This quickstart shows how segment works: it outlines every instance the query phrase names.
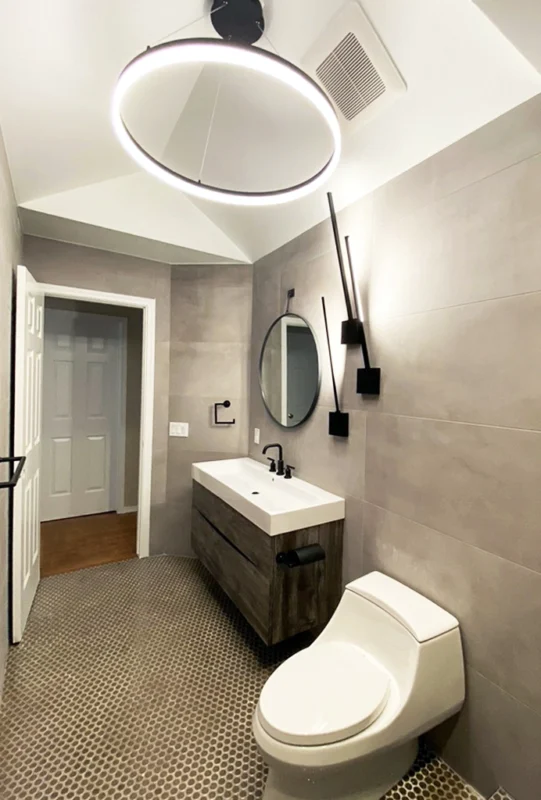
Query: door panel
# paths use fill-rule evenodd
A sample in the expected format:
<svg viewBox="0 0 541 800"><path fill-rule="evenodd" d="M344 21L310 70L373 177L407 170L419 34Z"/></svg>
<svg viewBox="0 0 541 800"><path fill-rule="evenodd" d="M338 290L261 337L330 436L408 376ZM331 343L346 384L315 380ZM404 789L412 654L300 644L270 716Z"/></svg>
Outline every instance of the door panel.
<svg viewBox="0 0 541 800"><path fill-rule="evenodd" d="M107 414L105 399L106 392L105 387L104 363L98 362L89 362L87 365L86 394L87 400L87 411L88 417L102 418Z"/></svg>
<svg viewBox="0 0 541 800"><path fill-rule="evenodd" d="M116 497L114 484L115 472L112 463L120 416L121 388L120 349L121 321L118 317L47 308L45 319L45 358L42 461L44 477L42 489L42 520L46 520L114 511Z"/></svg>
<svg viewBox="0 0 541 800"><path fill-rule="evenodd" d="M108 473L107 456L108 450L106 437L102 436L90 436L87 440L87 448L86 455L87 459L86 486L86 491L91 492L102 491L106 488Z"/></svg>
<svg viewBox="0 0 541 800"><path fill-rule="evenodd" d="M39 286L25 267L19 266L17 270L16 295L14 447L15 455L25 454L26 463L14 493L13 504L12 575L12 636L14 643L21 640L39 581L39 547L40 543L39 530L40 469L41 453L41 409L43 330L43 296Z"/></svg>
<svg viewBox="0 0 541 800"><path fill-rule="evenodd" d="M58 438L52 440L52 493L57 496L71 493L72 451L72 440L69 438Z"/></svg>

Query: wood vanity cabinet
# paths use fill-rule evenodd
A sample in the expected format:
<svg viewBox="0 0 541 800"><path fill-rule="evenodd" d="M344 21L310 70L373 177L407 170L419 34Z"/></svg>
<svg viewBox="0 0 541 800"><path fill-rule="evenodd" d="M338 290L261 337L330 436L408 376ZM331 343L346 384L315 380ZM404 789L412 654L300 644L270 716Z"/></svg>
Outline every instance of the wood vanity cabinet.
<svg viewBox="0 0 541 800"><path fill-rule="evenodd" d="M301 632L324 626L336 608L342 593L342 554L343 520L333 522L273 536L267 534L218 497L194 480L193 487L192 526L191 539L195 553L267 645L274 644ZM279 553L307 545L319 543L325 551L325 560L291 568L277 564L276 557Z"/></svg>

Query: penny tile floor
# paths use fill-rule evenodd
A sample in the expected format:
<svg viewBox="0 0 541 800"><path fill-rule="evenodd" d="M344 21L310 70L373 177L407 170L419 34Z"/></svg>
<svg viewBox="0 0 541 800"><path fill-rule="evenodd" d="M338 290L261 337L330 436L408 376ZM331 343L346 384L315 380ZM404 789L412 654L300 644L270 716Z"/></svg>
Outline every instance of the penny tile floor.
<svg viewBox="0 0 541 800"><path fill-rule="evenodd" d="M272 671L287 657L309 642L302 639L267 649L202 567L196 560L171 557L162 557L111 564L47 578L41 581L22 644L10 649L0 722L0 799L9 800L261 800L266 770L251 735L251 719L261 688ZM409 774L387 794L388 800L477 800L478 795L438 758L423 750Z"/></svg>

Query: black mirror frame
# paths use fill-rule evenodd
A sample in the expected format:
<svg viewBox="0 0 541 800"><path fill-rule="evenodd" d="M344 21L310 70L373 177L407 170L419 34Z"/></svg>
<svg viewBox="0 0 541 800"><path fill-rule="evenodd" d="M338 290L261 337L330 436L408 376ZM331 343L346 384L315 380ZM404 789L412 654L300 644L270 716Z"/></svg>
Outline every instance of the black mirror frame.
<svg viewBox="0 0 541 800"><path fill-rule="evenodd" d="M292 430L304 424L310 417L313 413L316 407L320 396L322 375L320 349L318 339L314 329L307 319L300 315L292 312L287 312L277 317L271 324L268 329L261 347L258 366L258 374L260 393L266 412L275 424L286 430ZM266 394L262 382L262 372L263 356L265 351L265 347L272 331L277 323L285 317L293 317L302 320L312 334L316 347L318 362L318 372L317 389L312 403L303 419L298 422L294 425L285 425L277 420L270 411Z"/></svg>

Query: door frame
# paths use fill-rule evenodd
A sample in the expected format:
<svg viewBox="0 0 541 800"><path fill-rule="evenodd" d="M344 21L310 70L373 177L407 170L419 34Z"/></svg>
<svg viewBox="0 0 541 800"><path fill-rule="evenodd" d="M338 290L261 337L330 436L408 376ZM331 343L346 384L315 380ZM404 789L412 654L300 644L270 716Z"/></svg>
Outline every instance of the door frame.
<svg viewBox="0 0 541 800"><path fill-rule="evenodd" d="M137 555L141 558L150 556L150 525L154 402L156 303L155 299L45 283L39 283L39 287L43 291L45 298L51 297L125 307L141 309L143 313L141 394L138 506L137 511Z"/></svg>

